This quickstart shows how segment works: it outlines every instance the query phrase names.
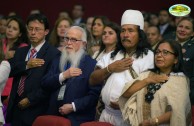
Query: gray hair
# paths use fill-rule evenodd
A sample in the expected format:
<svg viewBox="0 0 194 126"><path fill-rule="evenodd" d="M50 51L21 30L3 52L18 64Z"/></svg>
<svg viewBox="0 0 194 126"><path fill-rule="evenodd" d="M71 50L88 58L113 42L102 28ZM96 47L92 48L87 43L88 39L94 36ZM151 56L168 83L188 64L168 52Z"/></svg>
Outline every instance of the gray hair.
<svg viewBox="0 0 194 126"><path fill-rule="evenodd" d="M81 40L87 43L87 35L86 30L79 26L73 26L71 27L67 30L74 29L76 29L81 31L82 33L82 35ZM69 32L67 31L65 34L65 36L66 38L66 34Z"/></svg>

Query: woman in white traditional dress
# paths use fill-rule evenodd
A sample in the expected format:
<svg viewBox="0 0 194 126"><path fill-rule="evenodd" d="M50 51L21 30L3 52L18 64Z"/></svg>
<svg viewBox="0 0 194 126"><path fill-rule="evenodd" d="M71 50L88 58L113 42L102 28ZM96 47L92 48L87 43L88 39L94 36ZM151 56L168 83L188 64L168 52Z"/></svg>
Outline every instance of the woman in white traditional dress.
<svg viewBox="0 0 194 126"><path fill-rule="evenodd" d="M117 44L120 42L120 37L121 27L117 24L113 22L108 22L110 23L107 23L103 31L102 36L102 42L100 44L100 50L96 51L92 57L93 58L97 60L98 61L104 56L109 53L114 52L112 51L116 50L115 53L117 53L118 52L120 47L119 46L121 45ZM102 102L102 97L100 96L96 109L96 120L99 120L100 115L104 108L105 107L103 101Z"/></svg>
<svg viewBox="0 0 194 126"><path fill-rule="evenodd" d="M120 97L119 102L122 112L124 119L128 121L132 126L159 126L157 125L164 126L191 126L191 106L189 98L189 87L188 78L184 75L183 71L183 67L181 45L175 41L169 40L164 40L159 43L157 47L156 46L154 61L155 59L155 68L149 71L141 73L138 78L131 81L127 83L122 92L122 97Z"/></svg>

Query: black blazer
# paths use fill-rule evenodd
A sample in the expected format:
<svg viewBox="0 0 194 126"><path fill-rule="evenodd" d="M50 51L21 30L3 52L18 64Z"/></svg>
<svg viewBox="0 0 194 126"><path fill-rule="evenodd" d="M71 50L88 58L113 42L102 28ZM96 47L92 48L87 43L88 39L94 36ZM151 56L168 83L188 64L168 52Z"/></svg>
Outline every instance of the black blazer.
<svg viewBox="0 0 194 126"><path fill-rule="evenodd" d="M25 61L26 57L31 46L23 47L24 48L19 48L16 52L13 59L10 62L11 66L11 70L10 77L14 77L13 82L13 84L11 92L8 106L7 111L6 121L8 122L12 122L13 117L15 121L20 115L20 119L21 119L26 123L30 125L32 125L32 124L36 117L42 114L44 114L47 108L48 100L48 95L42 89L40 85L42 77L46 74L50 66L52 61L56 56L60 54L60 52L55 48L51 46L50 46L46 41L37 54L37 58L39 58L44 59L45 63L43 66L25 70L27 69L26 68L27 61ZM30 103L30 107L29 107L24 110L15 113L15 109L19 109L17 107L18 101L26 97L29 99ZM18 96L17 92L19 83L20 80L22 75L26 75L27 77L25 81L24 92L22 96L22 98ZM18 116L12 116L14 115L12 114L16 115Z"/></svg>
<svg viewBox="0 0 194 126"><path fill-rule="evenodd" d="M190 99L193 106L194 104L194 40L190 40L186 42L183 46L183 54L184 70L185 74L189 77L190 83Z"/></svg>

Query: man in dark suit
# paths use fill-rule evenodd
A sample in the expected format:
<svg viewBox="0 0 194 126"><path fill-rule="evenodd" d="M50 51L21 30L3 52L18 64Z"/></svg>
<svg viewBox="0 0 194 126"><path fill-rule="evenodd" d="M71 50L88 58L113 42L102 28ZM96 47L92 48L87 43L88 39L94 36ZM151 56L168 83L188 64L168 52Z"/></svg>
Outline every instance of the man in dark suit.
<svg viewBox="0 0 194 126"><path fill-rule="evenodd" d="M76 4L73 6L72 13L73 25L77 25L78 26L82 23L86 24L85 23L87 22L83 19L84 12L84 8L83 5L79 4Z"/></svg>
<svg viewBox="0 0 194 126"><path fill-rule="evenodd" d="M160 33L164 39L165 38L166 38L167 35L175 31L175 27L170 24L171 18L171 16L168 10L169 9L164 8L160 10L159 15L159 25Z"/></svg>
<svg viewBox="0 0 194 126"><path fill-rule="evenodd" d="M56 58L53 62L51 68L47 74L43 79L42 86L44 89L51 93L51 97L48 112L48 114L54 115L58 115L63 116L71 120L72 126L79 126L82 122L93 121L95 118L95 110L99 95L101 90L101 86L96 86L90 87L89 82L89 78L91 73L94 69L96 61L89 56L85 51L87 35L84 29L78 26L72 26L67 32L64 39L66 46L62 51L62 55Z"/></svg>
<svg viewBox="0 0 194 126"><path fill-rule="evenodd" d="M31 41L31 45L29 46L18 49L15 54L13 59L10 61L11 67L11 72L10 76L14 77L13 84L10 96L7 112L6 121L11 123L11 125L16 126L31 126L36 117L45 113L46 111L46 107L48 104L48 95L42 89L40 85L42 77L46 74L49 67L50 67L52 59L58 55L59 55L59 51L53 47L52 47L45 41L45 37L49 32L49 26L47 18L41 14L33 14L28 17L27 22L27 28L29 36L29 40Z"/></svg>
<svg viewBox="0 0 194 126"><path fill-rule="evenodd" d="M184 64L185 74L189 77L190 83L190 96L191 104L194 105L194 38L187 41L187 42L182 45L183 49L183 56Z"/></svg>

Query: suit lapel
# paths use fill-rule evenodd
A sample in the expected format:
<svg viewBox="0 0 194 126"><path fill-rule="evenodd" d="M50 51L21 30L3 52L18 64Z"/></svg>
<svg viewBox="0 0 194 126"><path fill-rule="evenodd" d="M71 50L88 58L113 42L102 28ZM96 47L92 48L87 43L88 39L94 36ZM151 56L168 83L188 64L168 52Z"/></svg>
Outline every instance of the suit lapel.
<svg viewBox="0 0 194 126"><path fill-rule="evenodd" d="M29 51L31 47L32 46L27 46L25 49L25 46L23 51L25 52L21 53L21 57L23 58L22 61L25 61L26 60L26 56L27 56Z"/></svg>
<svg viewBox="0 0 194 126"><path fill-rule="evenodd" d="M86 63L83 63L87 60L85 60L86 56L85 56L81 59L79 67L82 71L82 74L80 76L69 79L66 84L66 90L70 87L71 83L71 81L73 81L75 79L80 78L84 78L84 68L85 70L84 65Z"/></svg>
<svg viewBox="0 0 194 126"><path fill-rule="evenodd" d="M44 59L44 57L46 54L47 50L49 46L47 42L45 42L39 51L38 50L37 57L35 58L39 58ZM32 73L34 70L37 70L33 68L34 69L30 69L28 72L28 76L26 77L29 77Z"/></svg>
<svg viewBox="0 0 194 126"><path fill-rule="evenodd" d="M37 54L37 58L43 58L46 53L49 46L47 42L45 42Z"/></svg>

